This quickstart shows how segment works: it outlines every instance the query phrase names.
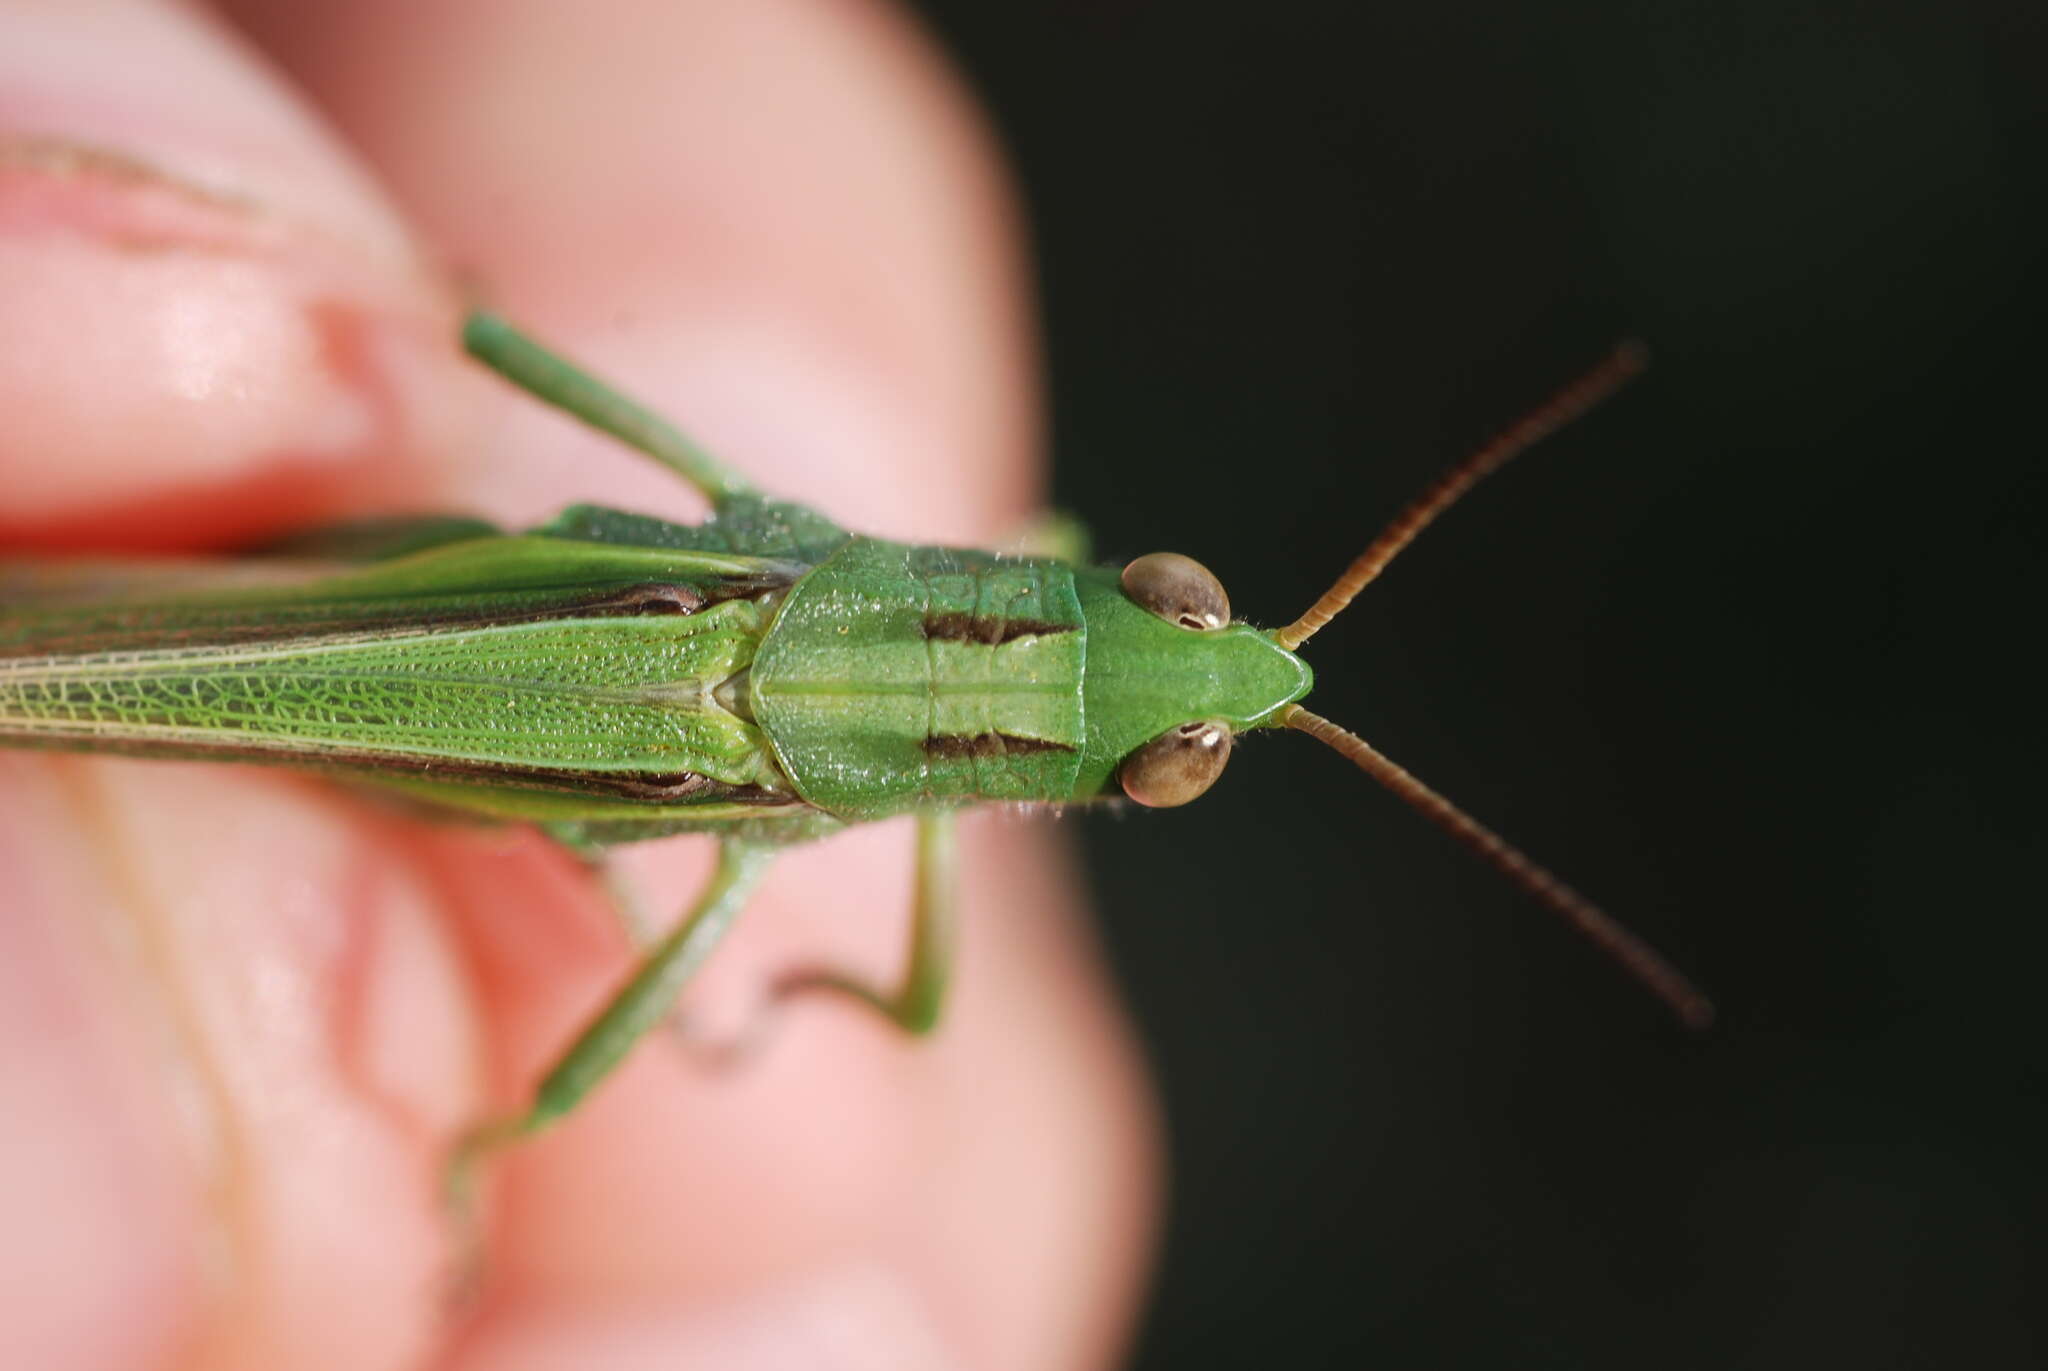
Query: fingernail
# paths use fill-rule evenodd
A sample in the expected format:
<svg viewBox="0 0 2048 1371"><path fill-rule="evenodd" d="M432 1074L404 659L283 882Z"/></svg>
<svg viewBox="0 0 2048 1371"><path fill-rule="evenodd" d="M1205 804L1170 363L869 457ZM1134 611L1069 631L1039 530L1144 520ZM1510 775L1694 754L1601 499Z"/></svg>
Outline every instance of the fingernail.
<svg viewBox="0 0 2048 1371"><path fill-rule="evenodd" d="M12 139L37 139L124 150L136 164L154 168L169 181L197 187L224 201L256 206L285 220L324 225L370 255L405 261L413 252L397 219L365 174L310 113L220 25L197 6L86 3L9 7L0 16L0 132Z"/></svg>

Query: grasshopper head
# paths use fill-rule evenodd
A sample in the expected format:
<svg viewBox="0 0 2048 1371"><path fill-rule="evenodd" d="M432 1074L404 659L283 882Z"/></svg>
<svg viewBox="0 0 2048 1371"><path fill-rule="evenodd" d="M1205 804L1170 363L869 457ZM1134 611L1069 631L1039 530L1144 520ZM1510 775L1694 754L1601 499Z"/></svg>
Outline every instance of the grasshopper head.
<svg viewBox="0 0 2048 1371"><path fill-rule="evenodd" d="M1141 804L1160 808L1185 804L1205 792L1221 774L1237 732L1270 725L1309 690L1313 677L1306 664L1271 634L1231 620L1228 600L1216 578L1192 559L1173 553L1153 553L1133 561L1120 572L1096 568L1076 576L1089 630L1084 683L1088 739L1083 765L1082 794L1121 791Z"/></svg>

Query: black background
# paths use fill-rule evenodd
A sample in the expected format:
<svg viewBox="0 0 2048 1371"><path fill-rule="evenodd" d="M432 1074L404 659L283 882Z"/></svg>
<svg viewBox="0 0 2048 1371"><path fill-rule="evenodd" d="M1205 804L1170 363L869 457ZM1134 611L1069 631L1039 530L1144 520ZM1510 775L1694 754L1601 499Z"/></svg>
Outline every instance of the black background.
<svg viewBox="0 0 2048 1371"><path fill-rule="evenodd" d="M1026 188L1042 273L1061 503L1092 522L1105 560L1169 546L1205 560L1254 622L1291 619L1427 478L1630 333L1653 344L1656 367L1628 393L1481 488L1311 647L1318 709L1354 727L1649 934L1718 995L1724 1025L1698 1041L1494 875L1305 737L1254 737L1213 794L1183 813L1082 819L1108 940L1164 1088L1173 1139L1172 1218L1139 1366L1992 1367L2038 1364L2047 1135L2039 987L2048 958L2035 641L2041 634L2044 57L2038 5L1729 0L1682 9L1636 3L1363 5L928 0L921 6L990 105Z"/></svg>

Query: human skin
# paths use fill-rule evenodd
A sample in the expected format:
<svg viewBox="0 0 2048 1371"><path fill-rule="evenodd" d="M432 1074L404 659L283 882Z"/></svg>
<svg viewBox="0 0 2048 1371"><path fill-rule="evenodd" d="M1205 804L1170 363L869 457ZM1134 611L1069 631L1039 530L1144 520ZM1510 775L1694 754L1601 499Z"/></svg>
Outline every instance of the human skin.
<svg viewBox="0 0 2048 1371"><path fill-rule="evenodd" d="M1036 822L986 814L964 824L964 946L946 1023L920 1043L845 1004L799 1003L741 1070L708 1074L662 1041L645 1045L575 1118L493 1168L485 1285L466 1305L447 1298L450 1240L435 1188L452 1133L516 1099L629 963L623 938L586 873L531 832L438 826L330 785L258 769L0 754L0 1365L45 1368L464 1368L1064 1368L1111 1364L1127 1338L1155 1216L1156 1139L1146 1086L1087 933L1064 852ZM179 4L0 2L0 551L204 550L353 514L440 509L529 522L576 498L694 519L692 494L469 367L451 342L463 291L475 291L666 412L770 490L813 502L852 528L916 540L988 544L1015 532L1039 497L1037 402L1013 204L967 99L901 14L860 0L232 4L226 17ZM734 1030L778 971L824 959L885 978L899 962L910 883L908 830L890 823L788 854L690 995L699 1022ZM708 868L709 843L692 837L626 849L621 864L649 910L680 910Z"/></svg>

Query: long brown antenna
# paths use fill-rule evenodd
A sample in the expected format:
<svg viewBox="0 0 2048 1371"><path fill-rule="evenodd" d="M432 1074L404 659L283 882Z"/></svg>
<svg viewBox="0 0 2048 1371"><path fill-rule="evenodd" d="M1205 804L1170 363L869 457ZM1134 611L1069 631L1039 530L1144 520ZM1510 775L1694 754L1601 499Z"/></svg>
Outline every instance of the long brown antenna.
<svg viewBox="0 0 2048 1371"><path fill-rule="evenodd" d="M1710 1026L1716 1014L1710 1001L1656 950L1536 863L1351 732L1299 706L1291 705L1279 716L1281 725L1306 733L1338 751L1435 824L1465 844L1585 936L1667 1004L1687 1027L1696 1030Z"/></svg>
<svg viewBox="0 0 2048 1371"><path fill-rule="evenodd" d="M1553 431L1585 413L1646 367L1649 353L1641 343L1632 340L1619 343L1603 361L1445 473L1399 514L1306 613L1274 636L1281 646L1293 651L1342 611L1426 526L1484 477Z"/></svg>

